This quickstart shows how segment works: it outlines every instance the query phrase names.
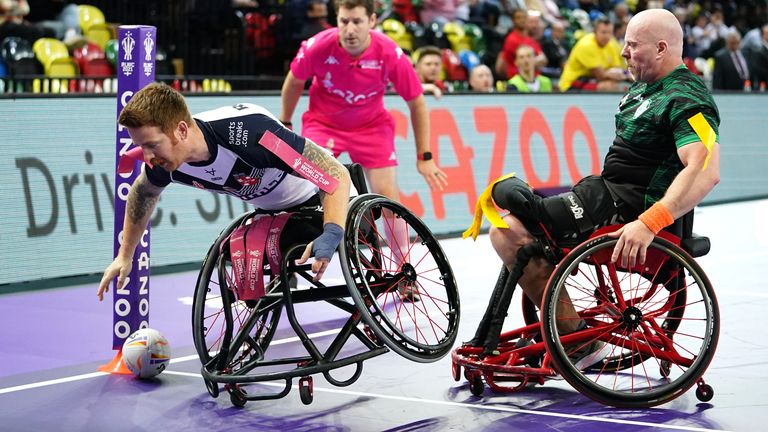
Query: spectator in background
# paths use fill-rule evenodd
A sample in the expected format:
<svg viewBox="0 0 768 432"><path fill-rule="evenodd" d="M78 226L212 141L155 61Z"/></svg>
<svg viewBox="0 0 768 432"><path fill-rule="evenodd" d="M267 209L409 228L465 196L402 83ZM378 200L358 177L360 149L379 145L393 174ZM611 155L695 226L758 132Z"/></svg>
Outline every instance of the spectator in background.
<svg viewBox="0 0 768 432"><path fill-rule="evenodd" d="M536 92L552 92L552 85L551 80L547 77L537 73L535 62L535 53L532 47L525 45L521 45L518 49L516 55L516 64L518 72L515 76L508 81L508 91L525 93Z"/></svg>
<svg viewBox="0 0 768 432"><path fill-rule="evenodd" d="M614 26L614 36L619 44L619 45L623 45L627 26L632 15L629 11L628 5L624 2L620 2L615 4L615 5L609 14L609 18Z"/></svg>
<svg viewBox="0 0 768 432"><path fill-rule="evenodd" d="M303 27L300 33L300 40L305 40L324 30L333 27L327 22L328 12L327 5L325 0L311 0L307 3L306 18Z"/></svg>
<svg viewBox="0 0 768 432"><path fill-rule="evenodd" d="M46 28L33 23L28 22L25 18L30 12L30 7L26 0L0 0L0 42L7 37L14 36L20 37L32 43L42 37L55 37L55 32L51 29Z"/></svg>
<svg viewBox="0 0 768 432"><path fill-rule="evenodd" d="M713 57L715 53L724 47L726 43L726 39L728 34L732 29L725 24L722 8L718 6L711 12L710 21L707 28L712 36L712 41L707 49L699 53L699 56L706 58Z"/></svg>
<svg viewBox="0 0 768 432"><path fill-rule="evenodd" d="M752 87L764 90L767 83L768 85L768 24L764 24L760 29L762 33L761 39L761 43L755 47L748 48L746 51L748 60L748 64L751 69L753 82Z"/></svg>
<svg viewBox="0 0 768 432"><path fill-rule="evenodd" d="M457 10L466 0L422 0L420 15L421 23L427 25L433 22L438 22L442 24L457 20Z"/></svg>
<svg viewBox="0 0 768 432"><path fill-rule="evenodd" d="M542 66L546 64L547 60L542 51L540 44L528 34L528 13L523 9L515 9L512 15L513 28L506 37L504 43L502 50L498 55L495 67L497 75L506 79L514 76L517 72L515 64L515 57L517 49L520 45L525 44L531 46L534 50L536 54L537 66Z"/></svg>
<svg viewBox="0 0 768 432"><path fill-rule="evenodd" d="M442 69L442 58L440 49L434 46L429 45L420 48L415 51L413 56L416 62L414 67L417 75L422 85L424 93L430 93L438 100L446 90L446 86L441 79Z"/></svg>
<svg viewBox="0 0 768 432"><path fill-rule="evenodd" d="M483 64L481 64L472 68L469 73L469 87L471 91L485 93L490 93L495 91L494 80L492 72L488 66Z"/></svg>
<svg viewBox="0 0 768 432"><path fill-rule="evenodd" d="M741 48L743 52L747 52L757 50L762 46L764 40L763 36L765 32L766 24L764 24L746 32L743 37L741 44Z"/></svg>
<svg viewBox="0 0 768 432"><path fill-rule="evenodd" d="M559 20L551 24L549 35L544 38L542 42L542 50L547 59L547 64L542 70L543 75L554 78L559 78L568 56L570 48L566 40L566 35L565 24Z"/></svg>
<svg viewBox="0 0 768 432"><path fill-rule="evenodd" d="M712 85L713 89L724 90L743 90L745 87L745 82L750 80L750 71L745 57L740 48L741 37L738 31L734 29L726 37L726 47L722 49L715 54L715 62Z"/></svg>
<svg viewBox="0 0 768 432"><path fill-rule="evenodd" d="M714 27L710 25L708 13L701 11L696 18L694 26L690 28L690 45L693 47L697 57L705 57L712 43L717 40L718 36Z"/></svg>
<svg viewBox="0 0 768 432"><path fill-rule="evenodd" d="M538 13L546 24L550 25L561 20L560 8L555 0L525 0L526 10Z"/></svg>
<svg viewBox="0 0 768 432"><path fill-rule="evenodd" d="M572 89L577 90L600 91L624 91L628 86L628 74L624 60L621 55L622 49L613 36L613 25L607 17L600 17L595 22L593 32L582 37L574 46L567 60L559 83L560 91L564 92Z"/></svg>

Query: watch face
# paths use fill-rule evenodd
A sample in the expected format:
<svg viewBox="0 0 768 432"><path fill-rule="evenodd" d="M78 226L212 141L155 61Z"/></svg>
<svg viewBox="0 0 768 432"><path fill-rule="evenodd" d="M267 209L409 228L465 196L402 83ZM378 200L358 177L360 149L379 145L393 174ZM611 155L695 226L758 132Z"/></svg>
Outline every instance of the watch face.
<svg viewBox="0 0 768 432"><path fill-rule="evenodd" d="M432 158L432 153L430 152L424 152L419 159L425 161L431 160Z"/></svg>

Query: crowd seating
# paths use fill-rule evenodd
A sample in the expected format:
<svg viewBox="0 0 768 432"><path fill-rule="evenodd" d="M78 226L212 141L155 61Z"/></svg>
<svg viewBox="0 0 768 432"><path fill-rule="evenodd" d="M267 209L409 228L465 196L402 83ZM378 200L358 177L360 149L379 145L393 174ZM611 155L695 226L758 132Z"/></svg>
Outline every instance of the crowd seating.
<svg viewBox="0 0 768 432"><path fill-rule="evenodd" d="M60 44L50 41L39 42L38 50L14 37L1 42L3 47L0 71L4 91L35 91L34 80L86 78L86 85L65 86L76 91L100 88L87 85L87 79L102 80L114 77L117 52L116 30L118 23L138 23L158 26L158 62L156 73L158 79L171 83L178 79L180 89L185 89L181 83L187 82L186 91L197 90L221 91L228 87L217 85L222 78L236 89L278 89L296 48L289 34L284 12L291 0L266 1L257 8L245 9L227 9L230 18L216 24L222 32L207 32L198 29L188 12L188 4L183 0L169 0L163 3L144 0L123 1L89 0L89 4L78 5L79 25L83 40L65 45L68 54L64 56ZM470 69L479 64L488 65L492 70L506 35L498 22L489 23L472 17L472 22L419 23L418 9L412 0L392 0L389 10L378 12L386 18L380 21L380 28L409 54L423 45L433 45L443 50L445 80L455 81L451 87L458 89L466 88L464 81ZM558 17L568 24L566 39L569 45L591 30L591 21L610 11L601 8L618 2L597 2L591 10L561 8ZM685 65L706 78L711 69L711 60L687 58ZM217 84L202 85L206 79ZM100 85L102 91L113 86ZM678 5L691 2L667 2ZM695 13L705 13L698 8Z"/></svg>

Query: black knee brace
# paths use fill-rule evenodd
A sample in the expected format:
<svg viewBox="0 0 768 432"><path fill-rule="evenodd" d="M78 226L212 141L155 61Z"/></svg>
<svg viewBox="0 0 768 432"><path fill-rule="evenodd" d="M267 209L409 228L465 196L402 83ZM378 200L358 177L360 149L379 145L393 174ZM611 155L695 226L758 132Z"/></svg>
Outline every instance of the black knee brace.
<svg viewBox="0 0 768 432"><path fill-rule="evenodd" d="M578 195L571 191L555 196L544 198L539 196L523 181L515 177L498 182L492 189L492 198L498 206L507 210L522 222L528 231L533 235L538 237L544 233L541 225L556 240L575 239L581 235L594 230L594 224Z"/></svg>
<svg viewBox="0 0 768 432"><path fill-rule="evenodd" d="M541 205L542 197L536 195L530 187L523 181L516 177L512 177L494 184L492 191L492 197L497 206L507 210L514 216L521 221L528 231L534 234L541 233L540 221L542 221L542 216Z"/></svg>

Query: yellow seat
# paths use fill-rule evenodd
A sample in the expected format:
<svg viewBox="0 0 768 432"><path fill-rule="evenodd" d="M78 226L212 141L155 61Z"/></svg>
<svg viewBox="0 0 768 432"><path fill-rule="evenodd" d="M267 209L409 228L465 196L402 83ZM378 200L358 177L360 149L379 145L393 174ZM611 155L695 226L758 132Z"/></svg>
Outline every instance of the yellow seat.
<svg viewBox="0 0 768 432"><path fill-rule="evenodd" d="M61 41L51 38L39 38L33 45L33 51L39 62L43 65L44 69L45 75L55 77L73 77L77 75L77 67L72 58L70 57L67 46Z"/></svg>
<svg viewBox="0 0 768 432"><path fill-rule="evenodd" d="M106 22L104 15L102 11L96 7L91 5L78 5L79 19L79 24L84 35L91 26L98 24L105 24Z"/></svg>
<svg viewBox="0 0 768 432"><path fill-rule="evenodd" d="M115 38L114 30L112 25L104 23L90 25L88 30L84 31L84 35L87 40L96 44L101 48L105 49L108 41Z"/></svg>

